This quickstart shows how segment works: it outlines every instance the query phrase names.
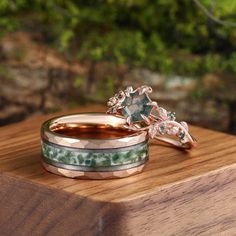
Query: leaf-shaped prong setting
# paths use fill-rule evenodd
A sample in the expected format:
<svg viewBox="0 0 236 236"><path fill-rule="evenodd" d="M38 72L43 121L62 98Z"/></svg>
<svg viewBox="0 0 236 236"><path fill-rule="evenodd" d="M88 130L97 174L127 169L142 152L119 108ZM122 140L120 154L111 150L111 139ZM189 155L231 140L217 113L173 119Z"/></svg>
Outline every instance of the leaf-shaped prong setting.
<svg viewBox="0 0 236 236"><path fill-rule="evenodd" d="M140 87L137 89L137 90L140 96L141 95L145 93L151 93L152 92L152 88L148 86L144 85Z"/></svg>
<svg viewBox="0 0 236 236"><path fill-rule="evenodd" d="M158 107L158 106L157 102L153 101L150 102L146 104L152 106L157 109Z"/></svg>
<svg viewBox="0 0 236 236"><path fill-rule="evenodd" d="M143 87L142 85L142 87L146 94L147 93L152 93L152 88L149 86L144 85Z"/></svg>
<svg viewBox="0 0 236 236"><path fill-rule="evenodd" d="M124 92L127 97L130 97L130 93L133 93L133 87L132 86L128 86L125 90Z"/></svg>
<svg viewBox="0 0 236 236"><path fill-rule="evenodd" d="M138 94L141 95L145 92L145 89L141 87L140 87L137 89L135 90L138 91Z"/></svg>
<svg viewBox="0 0 236 236"><path fill-rule="evenodd" d="M107 105L109 107L111 107L115 105L118 101L116 97L112 97L108 100Z"/></svg>

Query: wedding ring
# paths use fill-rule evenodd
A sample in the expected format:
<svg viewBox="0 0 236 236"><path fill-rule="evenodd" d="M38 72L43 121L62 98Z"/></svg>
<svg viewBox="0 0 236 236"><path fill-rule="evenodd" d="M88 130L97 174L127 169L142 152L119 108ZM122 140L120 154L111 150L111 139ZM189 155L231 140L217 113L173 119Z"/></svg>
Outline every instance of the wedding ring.
<svg viewBox="0 0 236 236"><path fill-rule="evenodd" d="M86 113L84 114L77 114L58 117L49 120L43 123L41 130L42 158L43 166L50 172L72 178L87 178L96 179L119 178L128 176L142 171L148 159L148 136L146 131L137 131L129 130L124 127L126 123L124 119L110 115L99 113Z"/></svg>
<svg viewBox="0 0 236 236"><path fill-rule="evenodd" d="M175 112L169 112L162 107L158 106L157 102L151 100L148 94L152 93L152 88L144 85L134 90L131 86L115 95L109 99L107 104L108 106L107 114L115 115L116 117L120 117L126 119L126 129L134 131L146 131L150 138L154 138L171 144L178 147L186 149L190 149L196 146L197 142L195 138L191 136L187 123L183 121L179 122L176 121Z"/></svg>

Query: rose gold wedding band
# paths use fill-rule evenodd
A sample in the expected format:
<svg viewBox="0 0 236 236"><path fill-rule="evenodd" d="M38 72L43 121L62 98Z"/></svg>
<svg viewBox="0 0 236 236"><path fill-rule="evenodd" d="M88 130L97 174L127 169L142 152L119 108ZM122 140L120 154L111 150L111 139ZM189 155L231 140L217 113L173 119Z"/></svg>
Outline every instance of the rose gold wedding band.
<svg viewBox="0 0 236 236"><path fill-rule="evenodd" d="M98 179L105 178L116 178L125 177L141 171L148 159L148 136L146 131L134 131L128 130L124 127L125 123L124 119L101 113L87 113L85 114L77 114L58 117L49 120L44 123L41 130L42 156L43 165L48 171L68 177L77 178L94 178Z"/></svg>

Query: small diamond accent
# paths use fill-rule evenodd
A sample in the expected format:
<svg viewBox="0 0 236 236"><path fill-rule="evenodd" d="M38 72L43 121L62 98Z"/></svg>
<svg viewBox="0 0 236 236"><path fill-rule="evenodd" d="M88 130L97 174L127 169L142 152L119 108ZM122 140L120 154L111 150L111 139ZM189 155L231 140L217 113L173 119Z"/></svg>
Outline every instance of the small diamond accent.
<svg viewBox="0 0 236 236"><path fill-rule="evenodd" d="M168 118L171 120L175 120L176 119L175 114L176 116L175 112L168 112Z"/></svg>

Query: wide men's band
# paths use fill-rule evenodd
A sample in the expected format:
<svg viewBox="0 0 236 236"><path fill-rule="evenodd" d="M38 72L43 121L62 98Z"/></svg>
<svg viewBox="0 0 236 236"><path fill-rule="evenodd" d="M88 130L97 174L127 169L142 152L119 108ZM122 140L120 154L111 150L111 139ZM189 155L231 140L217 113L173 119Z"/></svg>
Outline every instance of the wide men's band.
<svg viewBox="0 0 236 236"><path fill-rule="evenodd" d="M78 177L99 178L106 178L125 177L140 172L148 160L148 137L147 132L143 131L134 132L125 128L125 120L110 115L99 113L89 113L85 114L80 114L70 115L54 118L45 122L42 126L41 133L42 159L43 165L48 171L68 177L76 178Z"/></svg>

